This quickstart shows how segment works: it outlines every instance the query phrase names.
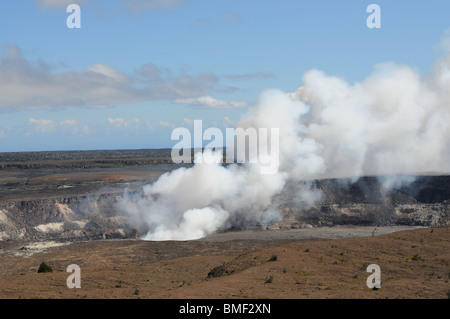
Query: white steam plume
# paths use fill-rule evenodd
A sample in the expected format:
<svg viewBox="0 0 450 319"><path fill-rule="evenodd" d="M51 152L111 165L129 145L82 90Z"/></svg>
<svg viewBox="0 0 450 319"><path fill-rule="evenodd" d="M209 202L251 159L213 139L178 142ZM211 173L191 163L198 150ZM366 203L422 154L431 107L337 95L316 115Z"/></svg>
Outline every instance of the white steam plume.
<svg viewBox="0 0 450 319"><path fill-rule="evenodd" d="M431 73L423 78L410 67L388 63L376 66L373 73L364 81L351 85L342 79L314 69L304 74L302 87L295 93L286 94L278 90L268 90L262 94L258 103L235 127L279 128L279 170L274 174L260 174L258 164L237 165L233 164L226 167L212 161L194 164L193 168L182 168L165 174L156 182L145 187L140 198L132 198L127 193L121 205L136 225L143 225L147 233L144 239L155 240L177 239L182 240L199 238L222 229L232 227L243 227L252 223L269 223L279 219L279 214L273 202L273 197L281 192L287 183L299 185L298 202L311 204L320 199L320 191L312 189L306 182L315 178L346 177L357 178L364 175L387 176L400 176L385 178L381 181L386 188L398 187L412 180L407 175L430 172L450 172L450 56L437 62ZM218 154L216 160L222 159Z"/></svg>
<svg viewBox="0 0 450 319"><path fill-rule="evenodd" d="M226 167L219 163L223 154L204 154L202 163L198 163L201 153L196 154L195 165L191 168L181 168L165 174L154 183L144 187L142 196L135 200L127 194L121 204L123 209L129 213L132 219L137 225L143 223L149 230L145 238L151 240L184 239L194 239L199 238L225 227L242 226L251 223L268 223L278 219L279 215L277 209L271 206L273 196L281 192L290 174L283 168L289 161L296 164L295 171L302 177L308 177L316 167L322 169L321 164L313 163L314 153L313 141L299 138L300 131L297 122L299 117L309 110L302 101L295 101L280 91L267 91L262 95L260 104L238 127L272 128L285 127L280 134L284 134L280 140L279 155L282 166L275 174L260 174L260 163L243 165L232 164ZM275 102L283 105L278 110L273 107ZM295 156L304 156L302 160L295 161ZM213 160L204 157L216 157ZM322 161L317 157L318 163Z"/></svg>
<svg viewBox="0 0 450 319"><path fill-rule="evenodd" d="M429 76L423 79L410 67L391 64L377 65L373 73L364 81L351 86L341 79L329 76L315 70L307 72L303 79L304 86L299 89L295 96L311 105L306 134L322 146L321 154L327 165L323 176L348 177L367 175L387 175L450 171L450 165L450 117L450 56L438 62Z"/></svg>

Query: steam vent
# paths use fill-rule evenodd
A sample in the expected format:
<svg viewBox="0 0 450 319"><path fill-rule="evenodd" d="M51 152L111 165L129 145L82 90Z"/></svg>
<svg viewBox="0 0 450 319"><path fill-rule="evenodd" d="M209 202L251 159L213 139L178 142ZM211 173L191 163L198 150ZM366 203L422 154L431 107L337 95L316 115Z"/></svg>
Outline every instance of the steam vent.
<svg viewBox="0 0 450 319"><path fill-rule="evenodd" d="M122 207L126 196L131 203L137 203L144 197L143 190L149 184L158 180L161 175L187 165L170 164L169 150L127 152L80 152L22 153L20 168L14 154L1 163L0 216L0 239L76 241L127 238L141 238L150 230L147 225L135 221L135 217ZM271 218L264 220L253 219L241 222L238 217L218 228L216 232L240 230L277 229L294 229L344 225L371 226L375 227L400 225L405 226L444 226L450 224L450 176L410 176L407 183L394 189L385 189L387 177L363 177L356 179L329 179L311 180L307 182L287 183L281 192L271 198ZM304 192L309 192L314 199L309 202L305 200Z"/></svg>

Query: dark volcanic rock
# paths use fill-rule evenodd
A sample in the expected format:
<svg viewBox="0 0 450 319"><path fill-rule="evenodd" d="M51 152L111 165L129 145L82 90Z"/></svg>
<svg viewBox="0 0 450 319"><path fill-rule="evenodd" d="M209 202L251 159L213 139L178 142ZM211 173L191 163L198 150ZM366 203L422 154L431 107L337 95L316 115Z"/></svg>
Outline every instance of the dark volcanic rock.
<svg viewBox="0 0 450 319"><path fill-rule="evenodd" d="M375 177L364 177L355 181L348 179L333 179L312 181L310 189L321 194L321 200L313 205L306 205L297 199L302 197L302 189L294 185L288 185L286 191L276 197L282 217L278 225L282 228L297 228L314 226L355 225L365 226L369 225L382 226L394 225L433 226L450 225L450 176L417 176L413 182L395 190L385 190L382 186L382 179ZM288 190L298 189L297 193Z"/></svg>

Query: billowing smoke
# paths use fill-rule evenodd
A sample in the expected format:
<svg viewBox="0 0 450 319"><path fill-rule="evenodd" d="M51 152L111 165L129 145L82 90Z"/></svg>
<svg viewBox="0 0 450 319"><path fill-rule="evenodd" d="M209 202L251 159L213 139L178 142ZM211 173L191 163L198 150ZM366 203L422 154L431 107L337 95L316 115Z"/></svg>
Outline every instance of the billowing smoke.
<svg viewBox="0 0 450 319"><path fill-rule="evenodd" d="M450 167L449 121L450 103L450 56L446 60L439 61L430 75L423 79L410 67L391 64L376 65L374 73L364 81L352 86L339 78L328 76L317 70L307 72L303 79L304 85L294 95L311 105L311 111L308 115L306 134L322 146L321 156L326 160L326 175L340 176L385 175L416 173L434 171L448 171Z"/></svg>
<svg viewBox="0 0 450 319"><path fill-rule="evenodd" d="M294 93L284 93L278 90L269 90L262 93L256 106L249 111L236 127L279 128L279 145L268 147L279 159L279 170L273 174L261 174L259 164L232 164L225 167L220 162L222 155L214 152L203 155L210 160L199 163L200 154L196 155L196 164L190 168L182 168L165 174L152 184L145 186L142 194L137 197L126 194L121 204L123 209L129 213L131 221L144 227L147 232L144 239L157 240L199 238L222 229L275 222L280 216L273 198L287 185L296 185L297 201L309 206L321 199L320 191L313 188L309 181L319 178L342 177L357 179L362 176L372 175L379 176L386 189L396 188L412 181L412 174L450 172L450 56L437 62L431 73L423 78L413 68L390 63L377 65L371 75L363 81L352 85L340 78L315 70L304 73L302 86Z"/></svg>
<svg viewBox="0 0 450 319"><path fill-rule="evenodd" d="M266 224L277 220L279 216L277 209L271 205L273 196L281 192L292 171L299 178L305 178L323 169L322 159L313 153L316 151L313 140L300 138L301 128L297 123L299 118L309 110L303 102L294 100L280 91L268 91L262 94L260 104L243 119L241 127L270 128L284 128L280 133L279 147L269 147L269 151L277 149L280 162L280 169L272 174L261 174L261 163L222 166L221 162L223 157L221 153L197 153L193 167L177 169L160 177L155 183L145 186L139 198L133 198L126 194L121 206L131 215L131 220L139 224L143 223L149 230L145 238L152 240L177 239L190 239L199 238L223 228L240 227L254 223ZM261 142L271 141L270 136ZM272 106L280 103L279 109ZM255 150L248 150L251 155Z"/></svg>

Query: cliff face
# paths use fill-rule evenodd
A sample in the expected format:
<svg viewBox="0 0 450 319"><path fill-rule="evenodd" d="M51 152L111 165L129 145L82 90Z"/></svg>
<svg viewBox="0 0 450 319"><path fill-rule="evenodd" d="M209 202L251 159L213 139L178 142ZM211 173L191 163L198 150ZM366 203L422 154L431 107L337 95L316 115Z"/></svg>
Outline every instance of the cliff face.
<svg viewBox="0 0 450 319"><path fill-rule="evenodd" d="M338 179L313 181L303 185L287 185L285 191L273 200L279 210L281 218L278 224L268 226L274 228L297 228L342 225L384 226L393 225L432 226L450 225L450 176L427 176L417 178L407 186L391 191L385 191L379 178L371 177L362 178L355 182L350 180ZM116 207L122 196L120 192L99 195L56 198L22 201L11 201L0 204L0 240L16 239L31 240L79 240L121 238L133 238L139 236L138 232L127 224L127 217ZM308 203L302 200L305 189L317 197L314 203Z"/></svg>
<svg viewBox="0 0 450 319"><path fill-rule="evenodd" d="M437 226L450 225L450 176L419 176L414 178L414 181L394 190L387 190L383 187L384 179L375 177L367 177L361 178L355 182L344 179L337 179L314 181L308 184L309 189L320 194L319 204L309 205L297 201L295 192L285 192L280 195L280 210L283 217L278 226L295 228L300 227L342 225L348 224L381 226L394 225L427 226Z"/></svg>
<svg viewBox="0 0 450 319"><path fill-rule="evenodd" d="M284 207L281 209L283 218L280 223L276 224L281 228L295 228L346 225L375 226L403 225L414 226L439 226L450 225L449 210L450 212L450 200L443 203L427 204L403 204L387 206L388 205L366 204L329 204L317 205L308 208Z"/></svg>
<svg viewBox="0 0 450 319"><path fill-rule="evenodd" d="M125 216L121 216L116 208L116 204L121 198L121 194L104 194L99 196L82 196L72 197L10 202L0 205L0 240L13 239L36 240L67 240L121 238L135 237L136 231L128 228Z"/></svg>

